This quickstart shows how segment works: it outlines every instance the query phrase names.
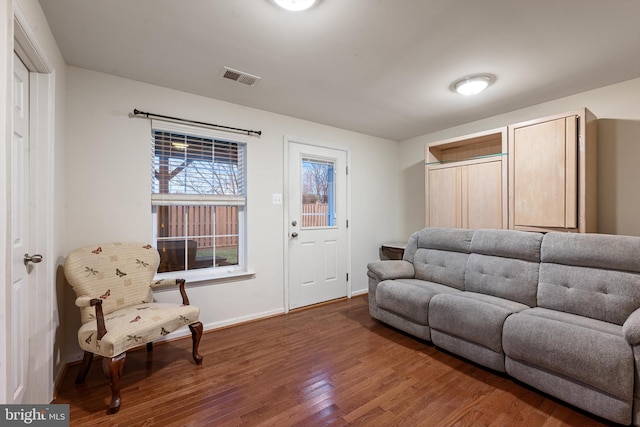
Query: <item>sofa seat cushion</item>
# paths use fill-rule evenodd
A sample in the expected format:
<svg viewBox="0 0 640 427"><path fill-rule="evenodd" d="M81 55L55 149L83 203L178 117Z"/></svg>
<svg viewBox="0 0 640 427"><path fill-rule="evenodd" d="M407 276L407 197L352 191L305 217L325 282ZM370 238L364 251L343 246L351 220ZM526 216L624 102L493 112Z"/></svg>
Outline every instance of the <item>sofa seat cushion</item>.
<svg viewBox="0 0 640 427"><path fill-rule="evenodd" d="M429 307L429 324L431 328L483 346L497 353L502 353L502 337L503 325L507 317L513 313L531 308L520 303L488 295L471 292L461 292L454 294L440 294L433 297ZM455 353L455 349L447 349Z"/></svg>
<svg viewBox="0 0 640 427"><path fill-rule="evenodd" d="M626 343L621 326L577 315L537 307L514 314L505 320L503 339L504 352L509 358L573 380L623 400L630 401L633 397L634 365L632 348Z"/></svg>
<svg viewBox="0 0 640 427"><path fill-rule="evenodd" d="M198 321L199 315L199 310L196 306L165 303L145 303L124 308L105 315L105 324L107 331L101 340L97 340L97 326L95 320L83 324L78 332L79 342L83 350L106 357L114 357L132 348L155 340L182 327Z"/></svg>
<svg viewBox="0 0 640 427"><path fill-rule="evenodd" d="M379 283L375 295L377 305L381 308L400 315L416 323L423 325L428 325L428 315L429 303L433 296L442 293L459 293L462 292L450 287L436 283L415 279L400 279L398 280L387 280Z"/></svg>

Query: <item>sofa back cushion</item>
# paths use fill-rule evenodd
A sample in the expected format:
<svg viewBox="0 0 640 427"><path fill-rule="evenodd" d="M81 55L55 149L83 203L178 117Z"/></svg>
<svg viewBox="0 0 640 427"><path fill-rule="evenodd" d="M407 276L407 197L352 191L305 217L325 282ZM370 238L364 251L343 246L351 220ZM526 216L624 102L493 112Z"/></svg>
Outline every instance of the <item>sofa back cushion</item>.
<svg viewBox="0 0 640 427"><path fill-rule="evenodd" d="M543 239L541 250L541 263L537 300L538 306L588 317L616 324L622 325L629 315L640 306L640 237L596 234L548 233Z"/></svg>
<svg viewBox="0 0 640 427"><path fill-rule="evenodd" d="M462 290L464 286L464 274L470 250L470 245L473 234L472 230L448 228L426 228L413 234L407 245L403 260L414 263L415 278L441 284Z"/></svg>
<svg viewBox="0 0 640 427"><path fill-rule="evenodd" d="M543 235L539 233L505 230L478 230L474 233L471 243L471 252L466 269L464 290L490 295L515 301L532 307L536 305L536 298L539 274L540 250Z"/></svg>

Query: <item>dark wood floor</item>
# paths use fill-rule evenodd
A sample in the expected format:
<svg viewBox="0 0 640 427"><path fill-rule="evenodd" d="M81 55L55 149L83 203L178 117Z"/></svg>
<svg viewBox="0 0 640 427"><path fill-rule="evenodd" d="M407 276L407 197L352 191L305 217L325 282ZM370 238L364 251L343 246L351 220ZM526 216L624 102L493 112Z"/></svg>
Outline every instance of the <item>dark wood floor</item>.
<svg viewBox="0 0 640 427"><path fill-rule="evenodd" d="M73 384L79 365L69 367L60 385L55 403L70 403L71 426L140 426L144 425L185 426L318 426L331 425L418 426L603 426L605 422L553 399L495 372L487 370L388 327L369 317L366 297L359 297L204 334L200 349L204 359L203 366L196 366L190 355L190 337L158 345L148 355L144 348L128 353L122 383L122 405L119 414L106 415L110 392L99 361L95 361L84 385Z"/></svg>

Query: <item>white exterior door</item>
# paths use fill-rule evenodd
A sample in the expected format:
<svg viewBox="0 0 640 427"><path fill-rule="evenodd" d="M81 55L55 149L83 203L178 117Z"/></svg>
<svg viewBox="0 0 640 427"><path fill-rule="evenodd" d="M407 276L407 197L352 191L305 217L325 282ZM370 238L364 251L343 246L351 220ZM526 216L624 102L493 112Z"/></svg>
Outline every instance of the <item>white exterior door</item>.
<svg viewBox="0 0 640 427"><path fill-rule="evenodd" d="M29 299L30 285L30 277L29 273L33 266L24 262L25 254L29 253L29 193L30 189L29 180L30 163L29 146L29 72L18 56L14 54L13 95L13 131L11 145L11 198L12 216L10 233L12 257L10 303L8 307L10 336L8 352L10 372L8 383L9 403L23 403L27 389L29 357L29 311L31 304Z"/></svg>
<svg viewBox="0 0 640 427"><path fill-rule="evenodd" d="M348 228L347 207L348 200L347 189L347 151L295 143L289 143L288 241L289 289L289 310L347 296L348 286Z"/></svg>

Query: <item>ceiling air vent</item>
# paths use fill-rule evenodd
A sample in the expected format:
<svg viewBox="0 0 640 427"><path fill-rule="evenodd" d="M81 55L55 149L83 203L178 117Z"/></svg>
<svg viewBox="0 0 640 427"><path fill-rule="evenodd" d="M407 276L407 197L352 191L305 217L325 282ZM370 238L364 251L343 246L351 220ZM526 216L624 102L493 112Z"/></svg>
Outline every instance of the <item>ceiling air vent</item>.
<svg viewBox="0 0 640 427"><path fill-rule="evenodd" d="M225 66L222 70L220 74L222 78L228 79L247 85L251 86L255 86L261 78L244 72L233 69Z"/></svg>

